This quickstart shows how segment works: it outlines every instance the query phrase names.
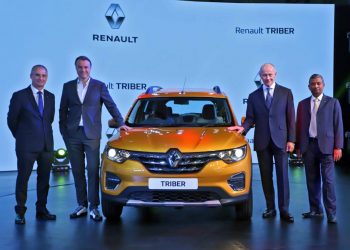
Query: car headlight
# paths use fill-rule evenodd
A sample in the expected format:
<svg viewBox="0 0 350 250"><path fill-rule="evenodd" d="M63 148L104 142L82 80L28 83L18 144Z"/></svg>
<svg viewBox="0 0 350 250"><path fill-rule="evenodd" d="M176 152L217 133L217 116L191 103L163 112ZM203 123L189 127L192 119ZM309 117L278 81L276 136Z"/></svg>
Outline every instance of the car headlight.
<svg viewBox="0 0 350 250"><path fill-rule="evenodd" d="M231 163L239 161L245 158L247 146L245 144L244 146L228 150L222 151L218 153L218 157L226 163L230 164Z"/></svg>
<svg viewBox="0 0 350 250"><path fill-rule="evenodd" d="M126 161L130 156L130 154L129 152L125 150L108 147L106 151L106 154L107 158L118 163L122 163Z"/></svg>

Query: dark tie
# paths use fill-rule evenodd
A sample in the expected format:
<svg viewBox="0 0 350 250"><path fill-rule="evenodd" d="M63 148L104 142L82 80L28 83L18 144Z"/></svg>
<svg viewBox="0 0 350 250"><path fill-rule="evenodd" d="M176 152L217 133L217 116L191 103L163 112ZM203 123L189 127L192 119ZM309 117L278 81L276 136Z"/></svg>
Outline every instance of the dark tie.
<svg viewBox="0 0 350 250"><path fill-rule="evenodd" d="M272 97L270 91L272 88L267 88L267 92L266 97L265 104L268 109L270 109L272 101Z"/></svg>
<svg viewBox="0 0 350 250"><path fill-rule="evenodd" d="M42 92L40 91L37 92L38 96L38 108L41 116L43 116L43 112L44 108L43 105Z"/></svg>

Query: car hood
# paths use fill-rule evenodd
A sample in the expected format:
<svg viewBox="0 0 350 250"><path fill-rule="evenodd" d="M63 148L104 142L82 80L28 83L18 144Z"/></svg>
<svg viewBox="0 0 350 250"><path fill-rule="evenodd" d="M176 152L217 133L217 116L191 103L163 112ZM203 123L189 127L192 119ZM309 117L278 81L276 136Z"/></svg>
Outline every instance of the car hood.
<svg viewBox="0 0 350 250"><path fill-rule="evenodd" d="M183 152L195 152L214 151L235 148L247 144L247 143L244 137L236 132L228 131L226 127L198 127L194 128L132 128L127 131L121 130L119 134L113 137L109 140L108 145L112 147L133 151L152 152L166 152L172 148L176 148Z"/></svg>

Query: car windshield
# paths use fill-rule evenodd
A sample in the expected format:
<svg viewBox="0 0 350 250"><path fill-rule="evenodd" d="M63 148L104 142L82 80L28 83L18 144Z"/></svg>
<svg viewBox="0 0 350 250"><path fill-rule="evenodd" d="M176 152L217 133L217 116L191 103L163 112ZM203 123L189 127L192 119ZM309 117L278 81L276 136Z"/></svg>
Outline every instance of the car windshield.
<svg viewBox="0 0 350 250"><path fill-rule="evenodd" d="M146 127L150 126L159 127L178 127L182 126L189 127L214 126L230 126L235 123L226 99L222 98L205 98L183 97L168 97L166 98L157 98L139 99L134 105L127 119L126 124L132 127Z"/></svg>

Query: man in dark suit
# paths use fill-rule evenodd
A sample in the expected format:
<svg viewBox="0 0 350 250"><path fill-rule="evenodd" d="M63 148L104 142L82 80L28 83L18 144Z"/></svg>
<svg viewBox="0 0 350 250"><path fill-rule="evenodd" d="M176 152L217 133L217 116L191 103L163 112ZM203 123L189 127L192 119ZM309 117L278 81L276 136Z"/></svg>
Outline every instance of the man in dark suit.
<svg viewBox="0 0 350 250"><path fill-rule="evenodd" d="M338 161L342 157L343 139L343 132L342 111L338 100L323 94L325 84L322 76L318 74L314 74L310 77L308 87L313 95L299 102L297 112L297 142L296 146L298 154L302 154L305 166L306 178L309 199L310 211L302 214L303 218L312 218L323 217L323 210L321 202L321 178L323 183L322 189L323 193L323 201L328 219L328 223L336 223L336 199L334 185L334 161Z"/></svg>
<svg viewBox="0 0 350 250"><path fill-rule="evenodd" d="M32 81L31 85L26 88L14 93L11 99L7 119L8 126L16 141L17 168L18 172L16 182L16 198L17 204L15 208L16 213L15 224L25 224L25 218L28 182L35 160L37 163L37 189L36 218L44 220L55 220L56 216L50 213L46 207L49 188L49 183L50 173L53 155L53 142L52 123L54 119L55 107L55 96L44 88L48 77L48 72L45 66L41 65L34 65L31 71L30 77Z"/></svg>
<svg viewBox="0 0 350 250"><path fill-rule="evenodd" d="M89 203L90 217L97 222L102 220L98 207L100 203L99 196L99 175L100 155L101 123L101 115L103 103L117 124L126 130L123 119L116 105L112 99L105 84L90 77L91 65L90 59L84 56L79 56L75 61L75 65L78 76L78 78L64 84L60 105L59 116L60 131L66 144L70 158L71 165L75 184L78 207L70 214L70 218L77 218L87 214L88 203ZM87 163L88 183L86 183L85 172L85 156Z"/></svg>
<svg viewBox="0 0 350 250"><path fill-rule="evenodd" d="M242 126L237 126L230 128L240 133L247 132L251 127L255 125L254 142L254 149L257 153L263 189L266 201L267 208L263 214L263 218L270 218L276 216L275 201L275 193L273 183L273 158L275 161L275 165L277 181L278 197L278 204L281 219L288 222L294 222L294 218L289 212L289 198L290 194L289 190L288 169L288 152L294 151L295 133L295 115L293 97L291 90L275 83L276 71L274 65L270 64L263 64L260 69L259 74L264 84L249 95L246 113L246 118Z"/></svg>

